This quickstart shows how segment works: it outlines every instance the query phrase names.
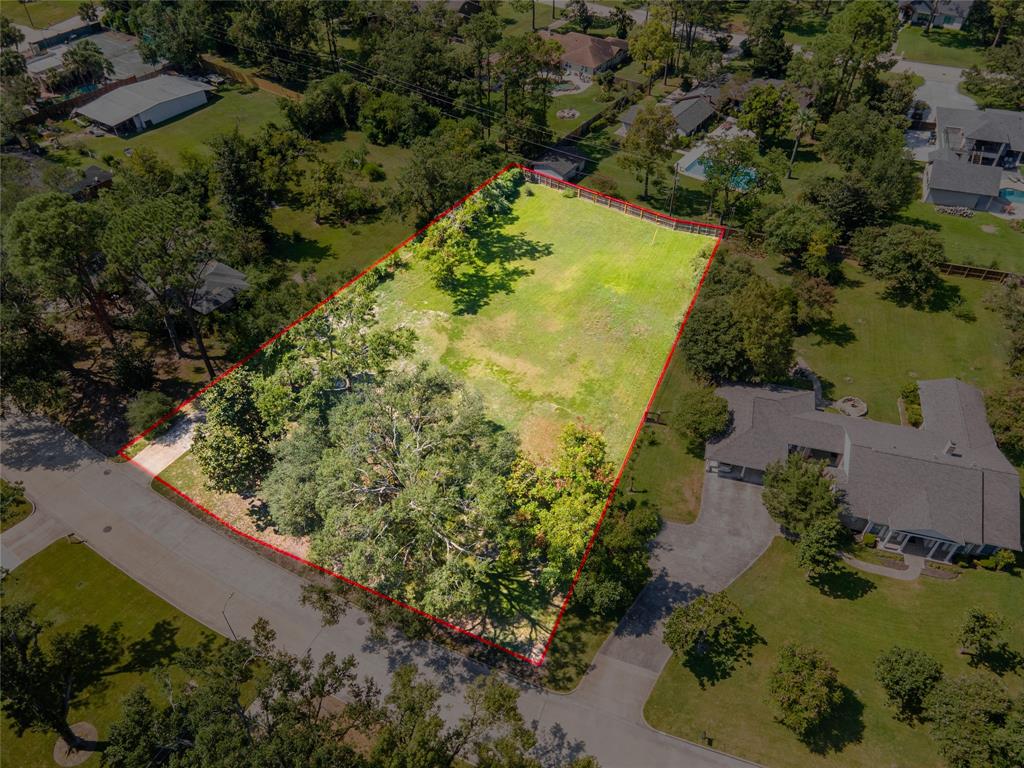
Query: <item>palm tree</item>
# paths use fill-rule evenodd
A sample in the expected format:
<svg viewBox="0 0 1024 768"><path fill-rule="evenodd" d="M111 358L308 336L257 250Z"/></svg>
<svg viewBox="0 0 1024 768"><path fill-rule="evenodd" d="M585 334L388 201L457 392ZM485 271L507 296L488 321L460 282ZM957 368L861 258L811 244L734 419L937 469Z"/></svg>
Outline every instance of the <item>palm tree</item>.
<svg viewBox="0 0 1024 768"><path fill-rule="evenodd" d="M81 84L94 83L102 80L105 76L112 75L114 71L113 65L96 44L89 40L84 40L69 48L64 54L62 60L65 72L73 79Z"/></svg>
<svg viewBox="0 0 1024 768"><path fill-rule="evenodd" d="M812 132L817 123L818 117L816 113L813 109L805 108L800 108L794 115L791 126L795 134L794 142L787 172L787 179L792 177L792 169L799 146L801 140L804 135Z"/></svg>

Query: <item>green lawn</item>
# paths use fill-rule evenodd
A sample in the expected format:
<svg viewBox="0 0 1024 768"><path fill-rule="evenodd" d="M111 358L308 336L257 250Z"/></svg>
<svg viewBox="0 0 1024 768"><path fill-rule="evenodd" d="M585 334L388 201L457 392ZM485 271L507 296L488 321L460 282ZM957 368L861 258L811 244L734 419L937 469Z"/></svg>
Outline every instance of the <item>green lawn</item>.
<svg viewBox="0 0 1024 768"><path fill-rule="evenodd" d="M977 46L967 34L956 30L932 29L929 35L925 35L922 27L908 26L900 31L896 45L896 51L906 59L923 63L963 68L982 63L984 49Z"/></svg>
<svg viewBox="0 0 1024 768"><path fill-rule="evenodd" d="M370 222L349 224L343 227L317 225L312 210L282 206L273 211L272 222L279 235L271 245L272 255L281 261L291 263L297 272L312 268L321 276L346 270L356 272L365 268L415 231L414 224L387 213ZM411 152L397 145L377 146L369 143L362 132L348 131L343 138L324 141L319 146L325 157L335 159L345 150L367 149L367 162L377 163L384 170L386 179L371 184L383 196L396 177L410 160Z"/></svg>
<svg viewBox="0 0 1024 768"><path fill-rule="evenodd" d="M505 1L498 4L498 15L503 22L502 35L507 37L521 35L531 31L531 10L516 11L511 2ZM548 26L553 20L551 3L538 0L535 4L535 14L536 28L540 30ZM559 19L562 13L562 9L557 9Z"/></svg>
<svg viewBox="0 0 1024 768"><path fill-rule="evenodd" d="M0 0L0 14L9 18L15 23L38 29L44 29L55 24L78 14L78 8L80 4L78 0L34 0L26 4L18 0Z"/></svg>
<svg viewBox="0 0 1024 768"><path fill-rule="evenodd" d="M608 440L611 461L621 461L714 241L709 238L669 230L580 199L568 199L548 187L529 185L513 206L513 221L484 248L490 255L487 278L468 285L461 309L450 296L435 288L421 263L381 288L382 317L388 322L402 322L416 329L421 341L421 353L465 377L480 392L496 421L519 432L526 449L536 455L549 455L564 424L578 419L601 430Z"/></svg>
<svg viewBox="0 0 1024 768"><path fill-rule="evenodd" d="M32 512L34 508L31 502L26 498L22 487L8 482L0 477L0 503L2 507L0 511L0 532L8 530L28 517Z"/></svg>
<svg viewBox="0 0 1024 768"><path fill-rule="evenodd" d="M638 503L652 505L664 520L682 523L692 523L697 519L700 509L704 469L702 450L693 448L673 429L666 425L649 423L643 429L620 485L618 493L620 499L634 498ZM683 364L681 355L676 354L672 361L653 404L652 413L667 422L677 410L680 396L698 386Z"/></svg>
<svg viewBox="0 0 1024 768"><path fill-rule="evenodd" d="M102 741L110 724L120 716L121 700L135 687L143 683L155 695L160 695L160 684L157 676L145 670L167 661L177 650L209 641L215 636L201 625L176 610L108 563L83 544L61 540L17 567L4 583L4 601L27 600L37 603L37 617L55 622L52 631L73 630L91 622L104 629L119 622L128 647L121 665L108 671L101 684L87 691L72 708L69 722L84 720L96 726ZM53 767L52 753L56 736L29 732L19 737L10 722L5 719L0 740L0 764L20 768ZM85 765L99 765L98 757L92 756Z"/></svg>
<svg viewBox="0 0 1024 768"><path fill-rule="evenodd" d="M906 223L925 227L937 232L945 247L945 260L950 262L988 266L1024 274L1024 233L1013 229L1007 221L988 213L976 212L971 219L937 213L933 205L915 200L900 218Z"/></svg>
<svg viewBox="0 0 1024 768"><path fill-rule="evenodd" d="M556 137L561 137L573 130L583 122L596 115L611 104L615 96L605 97L601 88L596 85L592 85L580 93L561 95L553 98L547 114L547 120ZM569 109L574 109L578 112L578 116L566 119L558 119L557 112Z"/></svg>
<svg viewBox="0 0 1024 768"><path fill-rule="evenodd" d="M909 726L894 719L874 675L874 662L879 653L896 643L926 651L940 661L948 675L957 675L968 671L967 659L957 654L956 631L968 605L1000 612L1008 621L1010 646L1018 653L1024 651L1024 581L1020 576L980 571L965 572L955 581L939 581L922 577L912 583L851 572L846 585L863 595L851 599L827 597L806 582L794 562L794 545L777 539L768 552L727 591L766 643L755 645L750 666L740 666L731 677L701 691L693 674L675 658L665 667L645 707L646 720L655 728L698 742L706 732L715 748L767 765L796 768L838 766L895 768L942 765L926 725ZM788 640L811 645L823 652L837 668L841 682L849 688L854 697L835 726L836 735L831 748L815 755L787 729L774 721L774 712L767 700L767 682L780 647ZM1002 676L1002 682L1013 694L1024 691L1022 670Z"/></svg>
<svg viewBox="0 0 1024 768"><path fill-rule="evenodd" d="M932 312L899 306L881 297L883 285L848 262L842 266L848 281L837 289L833 325L824 335L813 333L796 339L796 351L824 381L827 396L834 399L848 395L860 396L869 405L869 417L883 421L898 422L897 399L899 391L905 384L918 379L955 377L984 388L992 386L1002 377L1006 358L1006 334L1000 316L986 306L985 297L997 286L981 281L946 277L950 286L959 293L977 318L972 322L957 318L949 311ZM770 260L754 262L765 276L778 278Z"/></svg>

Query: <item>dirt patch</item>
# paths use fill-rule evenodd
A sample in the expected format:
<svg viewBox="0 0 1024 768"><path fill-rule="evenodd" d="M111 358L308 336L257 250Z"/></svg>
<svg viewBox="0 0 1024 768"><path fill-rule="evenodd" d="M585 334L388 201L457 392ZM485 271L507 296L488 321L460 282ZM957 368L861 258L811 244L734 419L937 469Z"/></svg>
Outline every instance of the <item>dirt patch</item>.
<svg viewBox="0 0 1024 768"><path fill-rule="evenodd" d="M71 731L81 740L76 747L70 747L62 736L58 739L53 750L53 760L57 765L66 767L81 765L91 757L98 750L98 732L95 726L90 723L82 721L71 725Z"/></svg>
<svg viewBox="0 0 1024 768"><path fill-rule="evenodd" d="M999 230L993 225L988 224L984 224L979 226L983 232L991 234L996 234Z"/></svg>

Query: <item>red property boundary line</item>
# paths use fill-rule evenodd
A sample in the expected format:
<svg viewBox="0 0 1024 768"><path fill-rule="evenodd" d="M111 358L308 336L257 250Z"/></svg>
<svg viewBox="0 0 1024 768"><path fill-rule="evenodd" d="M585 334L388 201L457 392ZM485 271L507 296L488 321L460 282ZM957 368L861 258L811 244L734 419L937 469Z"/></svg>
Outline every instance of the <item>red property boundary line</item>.
<svg viewBox="0 0 1024 768"><path fill-rule="evenodd" d="M677 218L535 171L519 163L512 162L507 165L334 291L187 398L116 451L124 459L152 477L156 481L239 536L398 606L536 667L543 664L608 511L615 498L620 482L657 394L661 387L685 327L725 233L725 227ZM169 420L237 369L244 365L273 344L297 325L315 313L360 279L424 233L431 226L451 213L471 197L513 168L577 190L601 197L615 203L650 215L650 220L660 220L714 230L718 235L696 288L668 352L656 383L637 426L576 572L539 658L532 658L505 647L491 640L312 562L239 529L134 460L126 451L155 429Z"/></svg>

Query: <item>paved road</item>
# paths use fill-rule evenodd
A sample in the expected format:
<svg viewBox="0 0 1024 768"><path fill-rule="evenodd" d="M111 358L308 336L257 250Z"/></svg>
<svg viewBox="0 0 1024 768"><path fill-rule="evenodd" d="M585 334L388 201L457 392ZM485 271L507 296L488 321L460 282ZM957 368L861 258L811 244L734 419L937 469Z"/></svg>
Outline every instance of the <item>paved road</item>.
<svg viewBox="0 0 1024 768"><path fill-rule="evenodd" d="M383 644L368 637L369 620L352 608L338 627L321 628L317 614L299 604L301 579L233 541L149 490L149 477L131 465L110 462L64 430L41 419L11 418L3 422L3 472L10 480L22 480L39 508L72 530L105 559L173 605L223 635L244 634L259 616L267 618L278 633L278 643L292 652L355 654L361 673L375 677L385 688L390 674L400 663L414 662L443 686L445 716L453 721L463 713L462 690L466 683L489 670L454 653L427 643L412 643L393 635ZM522 690L520 707L527 722L536 727L545 763L555 765L583 753L594 755L605 768L658 766L733 767L750 763L653 731L642 721L641 700L620 698L616 691L582 689L571 695L555 694L516 682Z"/></svg>

